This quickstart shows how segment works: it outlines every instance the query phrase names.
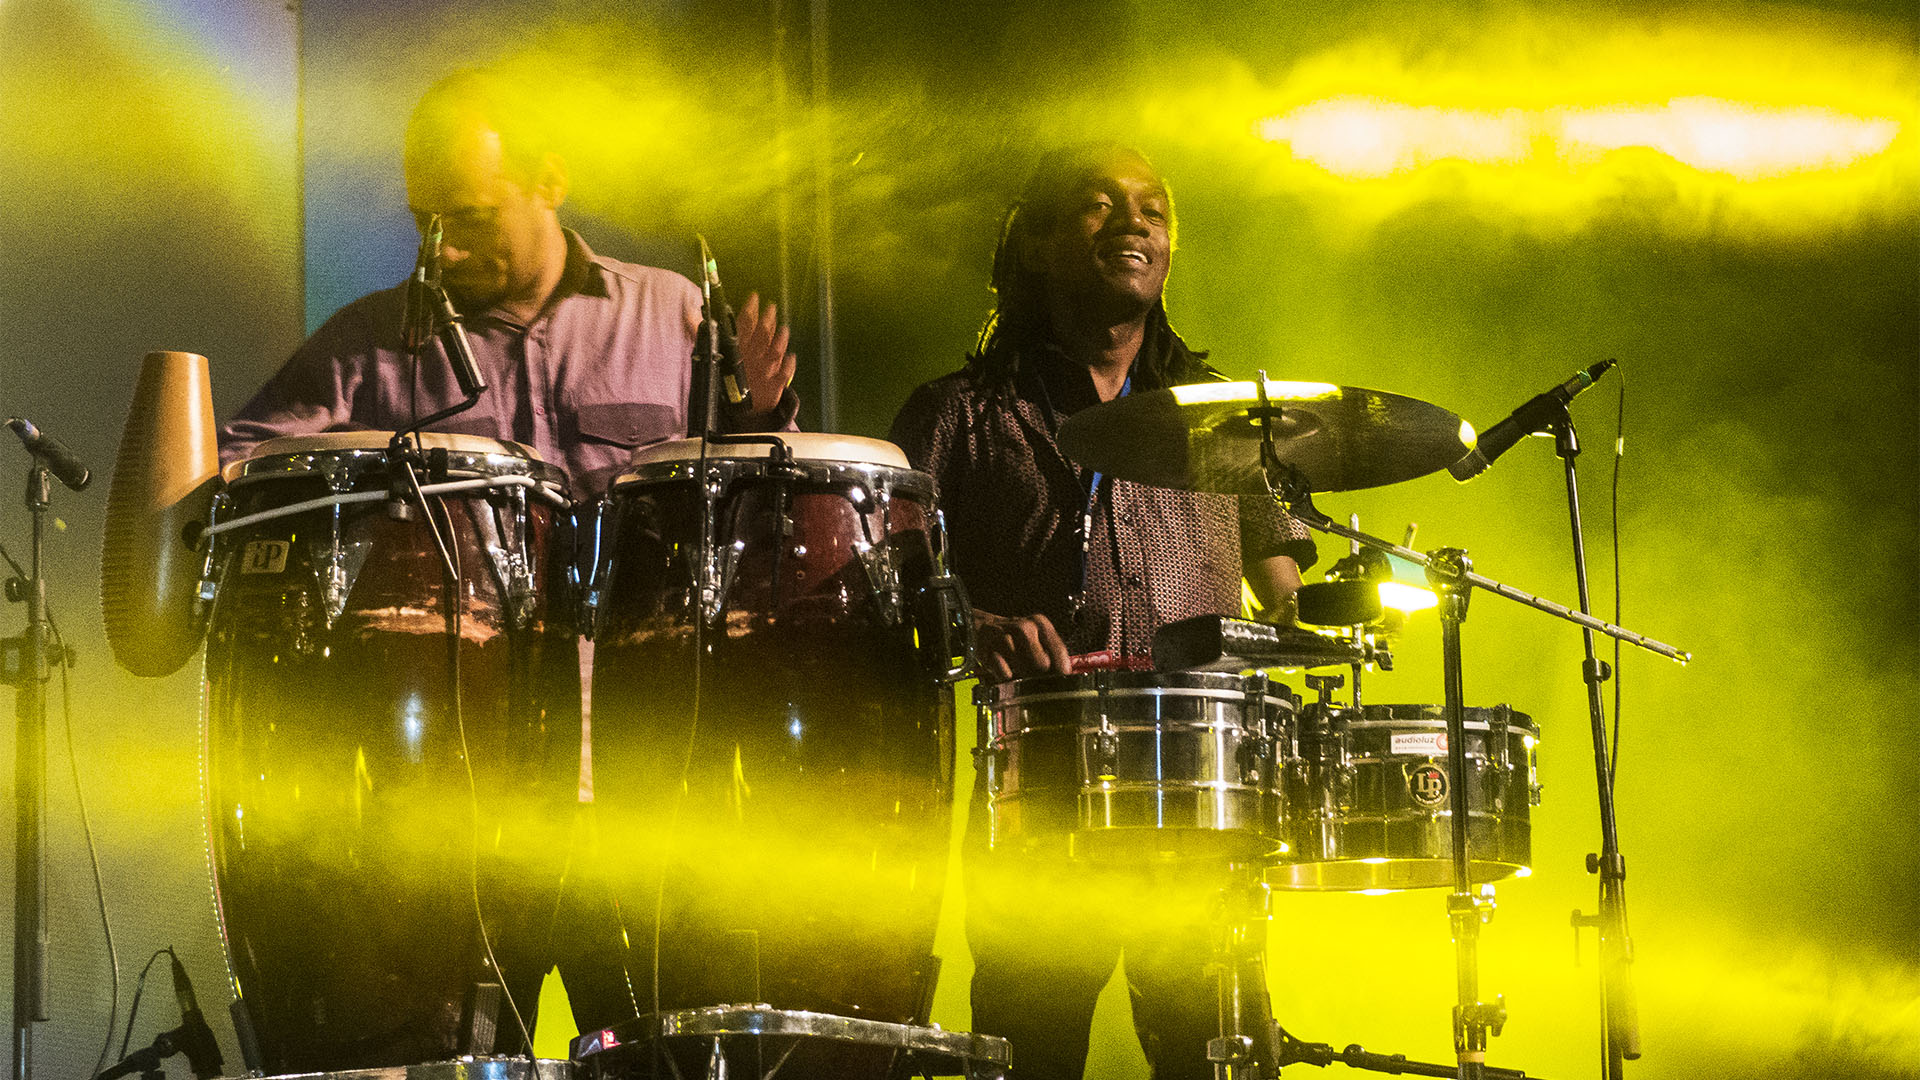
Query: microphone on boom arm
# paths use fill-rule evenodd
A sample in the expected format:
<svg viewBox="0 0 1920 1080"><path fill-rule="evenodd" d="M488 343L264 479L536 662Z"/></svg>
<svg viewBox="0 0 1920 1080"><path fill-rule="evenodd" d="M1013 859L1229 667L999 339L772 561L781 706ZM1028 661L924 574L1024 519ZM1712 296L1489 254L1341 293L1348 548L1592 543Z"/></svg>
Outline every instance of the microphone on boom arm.
<svg viewBox="0 0 1920 1080"><path fill-rule="evenodd" d="M1473 450L1447 469L1455 480L1464 483L1482 472L1523 437L1545 429L1573 398L1596 383L1618 361L1608 358L1577 372L1565 382L1531 399L1479 437Z"/></svg>

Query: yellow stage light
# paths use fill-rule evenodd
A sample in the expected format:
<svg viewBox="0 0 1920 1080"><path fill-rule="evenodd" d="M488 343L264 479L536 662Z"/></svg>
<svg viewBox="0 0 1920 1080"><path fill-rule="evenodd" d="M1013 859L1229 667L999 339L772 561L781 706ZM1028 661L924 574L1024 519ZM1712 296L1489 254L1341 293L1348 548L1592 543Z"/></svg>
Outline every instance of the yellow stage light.
<svg viewBox="0 0 1920 1080"><path fill-rule="evenodd" d="M1405 584L1398 581L1384 581L1377 586L1383 607L1405 613L1410 613L1436 607L1438 602L1436 595L1427 587Z"/></svg>
<svg viewBox="0 0 1920 1080"><path fill-rule="evenodd" d="M1179 405L1203 404L1245 399L1258 393L1253 381L1239 382L1214 382L1190 384L1172 387L1170 392ZM1285 401L1315 400L1337 395L1341 388L1327 383L1266 380L1266 392L1270 399Z"/></svg>
<svg viewBox="0 0 1920 1080"><path fill-rule="evenodd" d="M1532 164L1578 170L1595 166L1610 152L1646 148L1697 170L1753 180L1811 171L1842 169L1887 150L1902 127L1890 118L1850 116L1831 109L1803 107L1777 108L1704 97L1690 97L1652 106L1628 104L1564 108L1479 110L1420 106L1363 98L1338 98L1312 102L1258 125L1262 139L1288 145L1294 156L1348 179L1375 179L1451 159L1484 166Z"/></svg>

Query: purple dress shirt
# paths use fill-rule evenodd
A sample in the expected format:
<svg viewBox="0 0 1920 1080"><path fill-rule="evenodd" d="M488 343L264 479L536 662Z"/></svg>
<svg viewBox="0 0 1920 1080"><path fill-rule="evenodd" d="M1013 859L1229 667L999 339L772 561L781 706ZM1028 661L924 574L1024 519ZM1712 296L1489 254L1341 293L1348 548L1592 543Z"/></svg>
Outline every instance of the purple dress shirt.
<svg viewBox="0 0 1920 1080"><path fill-rule="evenodd" d="M522 442L569 473L576 499L602 495L638 446L686 435L694 337L701 303L698 287L680 274L594 255L576 233L567 230L567 264L553 297L528 326L497 310L468 314L464 321L475 359L489 386L470 410L432 425L432 429ZM400 341L406 287L401 285L357 299L332 316L219 433L221 464L248 457L262 441L278 436L347 430L398 430L461 399L443 348L436 340L415 370ZM798 402L789 388L771 414L727 415L729 429L792 429Z"/></svg>

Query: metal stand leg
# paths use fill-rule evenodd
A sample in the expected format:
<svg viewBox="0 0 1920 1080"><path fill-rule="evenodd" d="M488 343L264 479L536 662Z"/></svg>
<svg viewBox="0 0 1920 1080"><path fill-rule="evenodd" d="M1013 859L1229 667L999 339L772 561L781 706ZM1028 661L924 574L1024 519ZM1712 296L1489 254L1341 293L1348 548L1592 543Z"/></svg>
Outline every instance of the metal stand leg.
<svg viewBox="0 0 1920 1080"><path fill-rule="evenodd" d="M1265 977L1264 932L1270 913L1270 888L1255 873L1246 872L1220 889L1220 934L1216 937L1214 966L1219 980L1219 1010L1220 1036L1208 1042L1208 1059L1213 1065L1215 1080L1251 1080L1276 1076L1279 1068L1279 1030L1272 1018Z"/></svg>
<svg viewBox="0 0 1920 1080"><path fill-rule="evenodd" d="M1493 912L1490 887L1484 898L1473 890L1469 852L1469 776L1464 729L1464 695L1460 629L1467 613L1471 587L1464 577L1472 568L1463 550L1443 549L1433 552L1427 575L1439 595L1442 620L1454 889L1447 901L1455 946L1458 996L1453 1016L1454 1039L1460 1080L1483 1080L1488 1036L1499 1032L1505 1021L1504 1002L1498 997L1492 1005L1480 1002L1477 951L1479 928Z"/></svg>
<svg viewBox="0 0 1920 1080"><path fill-rule="evenodd" d="M1613 673L1597 656L1593 629L1583 627L1583 680L1587 689L1602 835L1601 852L1587 856L1588 871L1599 876L1598 913L1592 917L1575 912L1575 926L1594 926L1599 934L1602 999L1602 1049L1605 1080L1621 1080L1624 1061L1641 1057L1636 1003L1630 975L1632 956L1625 905L1625 860L1620 850L1613 794L1613 776L1605 725L1605 711L1601 686ZM1563 406L1553 427L1557 454L1563 461L1580 613L1589 615L1591 607L1578 488L1576 462L1580 449L1577 433Z"/></svg>
<svg viewBox="0 0 1920 1080"><path fill-rule="evenodd" d="M25 502L33 524L28 581L9 580L9 598L27 603L28 625L23 635L6 643L17 648L18 665L5 679L16 687L16 808L13 959L13 1080L31 1080L33 1024L46 1020L46 952L47 948L45 859L43 829L45 810L45 685L49 672L46 588L42 573L43 521L51 499L50 472L37 458L28 475Z"/></svg>

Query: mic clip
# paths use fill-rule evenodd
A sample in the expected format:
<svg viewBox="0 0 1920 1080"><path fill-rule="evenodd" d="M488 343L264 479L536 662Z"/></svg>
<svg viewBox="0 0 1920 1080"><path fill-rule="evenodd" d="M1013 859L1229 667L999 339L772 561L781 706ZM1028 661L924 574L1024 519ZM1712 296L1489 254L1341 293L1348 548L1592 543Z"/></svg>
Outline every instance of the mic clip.
<svg viewBox="0 0 1920 1080"><path fill-rule="evenodd" d="M404 523L414 521L417 513L413 497L422 464L417 448L411 439L397 435L388 448L388 496L385 504L387 517L392 521Z"/></svg>

